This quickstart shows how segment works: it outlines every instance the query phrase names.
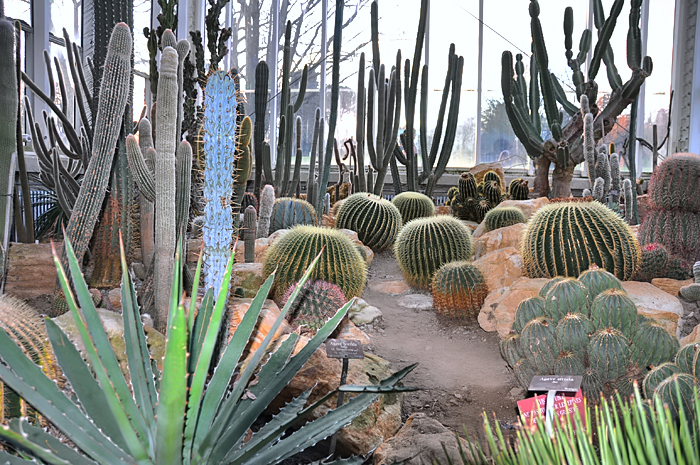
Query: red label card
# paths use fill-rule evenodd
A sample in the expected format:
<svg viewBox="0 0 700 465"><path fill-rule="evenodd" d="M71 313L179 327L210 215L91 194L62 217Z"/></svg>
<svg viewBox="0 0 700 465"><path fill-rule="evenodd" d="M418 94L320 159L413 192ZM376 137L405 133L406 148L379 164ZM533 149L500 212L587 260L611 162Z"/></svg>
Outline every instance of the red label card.
<svg viewBox="0 0 700 465"><path fill-rule="evenodd" d="M580 390L575 393L563 393L555 396L554 405L555 418L553 422L553 427L556 428L561 424L565 424L567 420L565 416L571 416L571 421L574 425L575 419L572 415L578 413L584 426L586 421L582 391ZM525 426L530 427L536 425L540 414L543 419L545 417L546 401L546 395L539 395L534 397L518 401L518 407L525 421Z"/></svg>

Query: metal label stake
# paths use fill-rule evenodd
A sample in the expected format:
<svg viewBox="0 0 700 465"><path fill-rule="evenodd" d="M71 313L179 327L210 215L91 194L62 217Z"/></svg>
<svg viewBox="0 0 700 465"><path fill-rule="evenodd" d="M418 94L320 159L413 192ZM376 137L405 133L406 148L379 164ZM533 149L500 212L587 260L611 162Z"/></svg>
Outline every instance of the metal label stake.
<svg viewBox="0 0 700 465"><path fill-rule="evenodd" d="M342 368L340 382L339 386L343 386L347 381L347 377L349 366L349 359L364 359L364 354L361 342L359 340L345 339L328 339L325 344L328 359L329 358L337 358L342 359ZM337 432L332 435L329 451L329 455L333 456L335 452L337 441ZM342 406L344 399L344 392L338 392L337 407Z"/></svg>
<svg viewBox="0 0 700 465"><path fill-rule="evenodd" d="M577 393L580 387L582 380L582 376L533 376L527 391L547 391L545 410L545 424L547 433L551 436L553 435L553 419L555 415L555 411L554 407L555 401L555 397L558 392L570 392Z"/></svg>

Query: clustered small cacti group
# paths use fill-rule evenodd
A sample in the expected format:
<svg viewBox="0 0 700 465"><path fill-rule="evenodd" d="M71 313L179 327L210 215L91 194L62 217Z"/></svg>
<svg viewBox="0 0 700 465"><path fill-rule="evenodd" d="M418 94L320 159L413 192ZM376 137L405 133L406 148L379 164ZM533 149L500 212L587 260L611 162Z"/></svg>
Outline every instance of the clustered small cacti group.
<svg viewBox="0 0 700 465"><path fill-rule="evenodd" d="M478 183L472 174L468 172L462 173L459 180L457 190L451 190L448 194L448 202L455 216L461 219L480 223L488 211L500 204L505 198L503 194L504 183L500 176L494 171L488 171L484 176L482 182Z"/></svg>
<svg viewBox="0 0 700 465"><path fill-rule="evenodd" d="M626 294L617 278L608 272L594 266L576 278L559 278L549 281L540 291L539 295L522 301L517 309L511 332L501 344L501 351L504 358L513 369L520 384L526 389L533 375L583 375L582 388L589 400L595 402L601 395L608 396L617 391L625 397L633 392L633 383L641 380L648 371L672 359L678 350L678 340L661 325L638 314L635 304Z"/></svg>

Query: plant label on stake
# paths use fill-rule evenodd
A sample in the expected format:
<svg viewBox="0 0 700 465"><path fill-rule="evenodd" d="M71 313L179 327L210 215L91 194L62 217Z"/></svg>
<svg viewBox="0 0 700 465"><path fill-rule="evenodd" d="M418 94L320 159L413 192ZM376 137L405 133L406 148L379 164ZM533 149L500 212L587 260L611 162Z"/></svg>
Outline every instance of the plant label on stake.
<svg viewBox="0 0 700 465"><path fill-rule="evenodd" d="M545 412L546 430L551 436L553 432L553 418L566 415L572 412L584 412L579 408L578 404L582 404L582 395L580 389L582 378L581 376L534 376L527 390L536 392L547 391L546 401L542 395L531 399L526 399L518 402L518 407L530 424L536 423L535 413L542 410L541 404L545 402ZM558 392L566 394L559 396L555 396Z"/></svg>
<svg viewBox="0 0 700 465"><path fill-rule="evenodd" d="M337 358L342 359L342 368L340 382L340 387L346 383L349 364L349 359L364 359L364 354L362 345L359 340L347 339L328 339L325 344L328 359L329 358ZM329 452L330 456L334 455L337 439L337 432L332 435ZM337 407L342 406L344 398L344 392L338 392Z"/></svg>

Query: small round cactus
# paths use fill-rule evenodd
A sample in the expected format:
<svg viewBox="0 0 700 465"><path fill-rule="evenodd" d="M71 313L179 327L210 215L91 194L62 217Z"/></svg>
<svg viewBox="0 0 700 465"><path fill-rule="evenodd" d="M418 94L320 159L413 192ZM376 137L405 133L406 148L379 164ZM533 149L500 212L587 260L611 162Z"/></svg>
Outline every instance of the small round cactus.
<svg viewBox="0 0 700 465"><path fill-rule="evenodd" d="M543 298L539 296L535 296L521 301L516 310L515 321L512 328L518 333L521 333L523 328L527 323L535 318L545 316L545 312L544 308L545 302Z"/></svg>
<svg viewBox="0 0 700 465"><path fill-rule="evenodd" d="M461 199L465 200L469 198L476 198L478 195L477 184L475 179L473 175L468 172L462 173L458 182L458 189L459 195Z"/></svg>
<svg viewBox="0 0 700 465"><path fill-rule="evenodd" d="M397 195L392 199L392 203L397 207L401 214L402 220L404 224L414 219L433 216L435 212L435 207L433 201L427 196L423 194L415 192L407 191Z"/></svg>
<svg viewBox="0 0 700 465"><path fill-rule="evenodd" d="M545 315L555 324L568 313L581 313L588 316L589 308L588 292L585 286L577 280L572 278L566 278L554 284L545 297Z"/></svg>
<svg viewBox="0 0 700 465"><path fill-rule="evenodd" d="M658 366L663 363L673 360L679 349L679 343L677 338L669 334L664 327L653 321L646 321L638 326L637 331L633 339L631 358L641 369Z"/></svg>
<svg viewBox="0 0 700 465"><path fill-rule="evenodd" d="M509 185L508 192L509 195L512 200L527 200L529 197L529 192L528 181L518 178L512 181Z"/></svg>
<svg viewBox="0 0 700 465"><path fill-rule="evenodd" d="M286 319L295 327L303 326L313 330L319 330L347 301L347 300L342 290L337 285L321 280L308 280L304 285L295 299L292 304ZM297 286L296 284L292 284L287 290L281 300L281 307L286 304Z"/></svg>
<svg viewBox="0 0 700 465"><path fill-rule="evenodd" d="M485 228L487 232L520 223L525 223L526 220L524 215L520 209L516 207L502 207L498 208L495 208L487 212L484 219Z"/></svg>
<svg viewBox="0 0 700 465"><path fill-rule="evenodd" d="M300 199L286 197L282 197L275 200L272 210L269 232L271 234L280 229L288 229L298 225L315 225L317 220L315 209L310 203Z"/></svg>
<svg viewBox="0 0 700 465"><path fill-rule="evenodd" d="M598 374L602 380L609 381L615 380L623 376L629 359L629 341L622 332L614 328L609 327L598 331L591 336L589 344L588 353L591 362L591 366Z"/></svg>
<svg viewBox="0 0 700 465"><path fill-rule="evenodd" d="M579 275L578 280L580 282L588 289L589 297L589 301L592 302L600 293L609 289L614 289L623 290L620 282L612 273L600 268L596 265L591 265L588 270L585 271Z"/></svg>
<svg viewBox="0 0 700 465"><path fill-rule="evenodd" d="M628 339L634 336L637 326L637 310L633 301L628 297L624 291L616 289L609 289L601 293L596 297L591 306L591 313L590 318L593 324L595 330L600 330L610 327L617 329L625 335Z"/></svg>
<svg viewBox="0 0 700 465"><path fill-rule="evenodd" d="M652 398L654 392L658 386L660 384L666 379L674 374L683 372L678 365L670 362L666 362L652 369L644 378L642 386L642 391L647 398Z"/></svg>
<svg viewBox="0 0 700 465"><path fill-rule="evenodd" d="M497 183L499 187L503 187L503 182L499 174L492 170L489 170L484 174L483 181L485 183L493 181Z"/></svg>
<svg viewBox="0 0 700 465"><path fill-rule="evenodd" d="M698 380L695 376L684 373L678 373L672 375L659 384L655 390L654 395L659 397L663 403L669 407L670 414L673 419L678 419L681 408L684 412L686 418L692 418L694 410L694 393L698 385Z"/></svg>
<svg viewBox="0 0 700 465"><path fill-rule="evenodd" d="M338 211L335 226L339 229L349 229L357 232L360 241L375 251L381 251L391 246L403 224L400 211L390 202L380 197L370 193L356 193L346 198Z"/></svg>
<svg viewBox="0 0 700 465"><path fill-rule="evenodd" d="M475 321L488 293L488 289L483 274L477 267L466 261L458 261L445 264L434 275L431 286L434 306L438 314L458 319Z"/></svg>
<svg viewBox="0 0 700 465"><path fill-rule="evenodd" d="M337 230L312 226L296 226L269 247L263 260L263 274L266 279L277 269L271 293L275 296L281 296L293 282L298 281L318 254L323 250L319 261L311 274L311 278L324 280L339 286L347 298L360 296L365 286L366 274L366 265L355 246L346 235Z"/></svg>
<svg viewBox="0 0 700 465"><path fill-rule="evenodd" d="M471 257L474 247L470 230L460 221L452 217L443 215L426 218L415 219L404 226L400 231L394 246L395 255L405 280L409 285L426 288L431 284L435 272L443 265L452 261L467 260Z"/></svg>
<svg viewBox="0 0 700 465"><path fill-rule="evenodd" d="M700 343L691 343L682 347L677 353L675 358L675 362L680 368L682 372L693 374L694 370L693 363L696 358L698 353L700 353Z"/></svg>

